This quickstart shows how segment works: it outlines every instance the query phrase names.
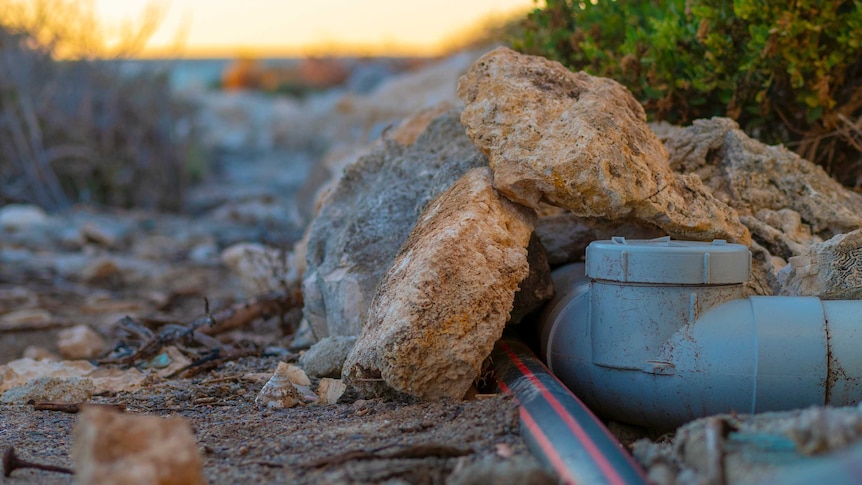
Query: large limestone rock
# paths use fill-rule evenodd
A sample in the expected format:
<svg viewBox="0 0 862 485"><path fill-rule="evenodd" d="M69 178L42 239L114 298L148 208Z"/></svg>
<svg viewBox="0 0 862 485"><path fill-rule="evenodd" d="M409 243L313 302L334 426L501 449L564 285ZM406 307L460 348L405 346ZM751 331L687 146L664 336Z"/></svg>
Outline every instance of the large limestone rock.
<svg viewBox="0 0 862 485"><path fill-rule="evenodd" d="M862 227L862 195L847 189L833 179L821 168L781 146L769 146L747 136L734 121L726 118L695 120L692 126L676 131L667 141L671 167L678 171L697 175L718 199L736 209L757 240L774 254L785 258L795 255L809 243L827 239ZM812 235L821 238L812 241Z"/></svg>
<svg viewBox="0 0 862 485"><path fill-rule="evenodd" d="M750 246L753 254L752 279L749 286L751 294L825 294L838 289L831 276L820 275L816 284L803 274L816 274L821 271L835 276L831 261L809 251L810 245L816 245L838 234L846 233L862 227L862 196L842 186L819 167L781 146L769 146L747 136L732 119L721 118L695 120L692 126L668 131L665 140L672 169L699 177L716 198L734 208L740 215L740 220L751 232L753 241ZM795 264L797 269L782 270L787 261L802 256ZM787 273L793 273L793 277L783 283ZM779 278L779 270L785 275Z"/></svg>
<svg viewBox="0 0 862 485"><path fill-rule="evenodd" d="M719 238L746 244L750 241L749 232L740 222L735 211L713 197L697 176L676 174L669 166L664 146L647 125L644 110L626 89L615 81L571 72L558 63L538 57L522 55L506 48L497 48L477 60L459 82L458 94L466 104L461 119L471 140L489 159L494 172L494 186L511 199L537 209L542 201L566 208L579 217L638 220L661 228L674 238L704 240Z"/></svg>
<svg viewBox="0 0 862 485"><path fill-rule="evenodd" d="M535 219L534 211L513 203L498 194L491 185L493 175L487 167L472 170L426 208L380 285L369 312L367 324L345 363L344 377L364 395L378 395L393 392L406 394L423 399L462 398L480 371L481 365L500 336L512 309L516 291L528 272L527 250Z"/></svg>
<svg viewBox="0 0 862 485"><path fill-rule="evenodd" d="M789 264L779 272L779 281L782 286L780 292L784 295L815 296L825 299L862 299L862 228L849 233L838 235L827 241L810 245L800 255L789 258Z"/></svg>
<svg viewBox="0 0 862 485"><path fill-rule="evenodd" d="M323 203L318 216L310 225L306 257L307 265L303 285L305 303L304 314L318 339L333 335L358 335L377 286L426 204L449 187L471 168L487 165L487 159L476 150L464 133L457 111L450 111L434 119L412 145L406 146L394 141L383 140L373 151L345 169L342 177Z"/></svg>

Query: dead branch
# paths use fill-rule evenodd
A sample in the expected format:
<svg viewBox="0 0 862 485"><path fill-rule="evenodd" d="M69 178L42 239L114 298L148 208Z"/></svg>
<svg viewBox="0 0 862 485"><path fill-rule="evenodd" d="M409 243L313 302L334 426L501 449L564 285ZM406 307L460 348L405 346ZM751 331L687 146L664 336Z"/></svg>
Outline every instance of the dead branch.
<svg viewBox="0 0 862 485"><path fill-rule="evenodd" d="M244 326L259 318L282 314L293 308L298 308L302 306L302 294L298 283L294 283L283 293L272 293L267 295L256 297L199 319L191 323L190 326L208 335L218 334Z"/></svg>

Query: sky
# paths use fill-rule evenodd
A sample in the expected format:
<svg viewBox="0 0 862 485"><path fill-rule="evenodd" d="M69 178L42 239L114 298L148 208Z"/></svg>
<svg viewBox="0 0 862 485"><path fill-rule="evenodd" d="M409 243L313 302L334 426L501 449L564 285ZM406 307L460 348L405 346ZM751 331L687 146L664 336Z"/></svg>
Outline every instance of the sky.
<svg viewBox="0 0 862 485"><path fill-rule="evenodd" d="M210 56L323 54L332 49L343 51L346 45L354 53L383 54L437 54L441 44L491 16L502 17L518 11L525 12L535 5L532 0L220 0L94 0L94 6L101 21L111 25L132 24L143 15L147 7L154 5L163 12L159 27L146 46L143 56Z"/></svg>

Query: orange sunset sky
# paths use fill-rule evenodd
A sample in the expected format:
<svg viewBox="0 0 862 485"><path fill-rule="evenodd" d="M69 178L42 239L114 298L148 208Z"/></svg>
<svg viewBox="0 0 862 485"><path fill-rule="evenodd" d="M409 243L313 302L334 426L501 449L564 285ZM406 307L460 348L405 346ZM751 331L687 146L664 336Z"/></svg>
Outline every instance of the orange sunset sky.
<svg viewBox="0 0 862 485"><path fill-rule="evenodd" d="M438 54L445 43L490 18L503 18L525 12L536 5L531 0L197 0L93 0L93 6L100 20L108 26L133 22L146 11L147 6L156 6L161 12L162 17L158 28L144 50L143 56L227 57L239 55L265 56L315 54L398 54L429 55Z"/></svg>

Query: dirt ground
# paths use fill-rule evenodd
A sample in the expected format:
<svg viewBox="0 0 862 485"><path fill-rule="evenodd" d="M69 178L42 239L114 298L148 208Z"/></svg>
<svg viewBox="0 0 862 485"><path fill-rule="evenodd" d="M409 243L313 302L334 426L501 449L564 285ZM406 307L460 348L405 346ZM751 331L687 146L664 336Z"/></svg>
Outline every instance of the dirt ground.
<svg viewBox="0 0 862 485"><path fill-rule="evenodd" d="M294 363L301 349L288 349L293 338L277 317L257 320L236 331L218 337L221 341L256 350L257 355L231 360L190 377L151 378L141 390L93 396L92 402L123 404L127 413L183 417L191 422L204 462L204 476L209 483L412 483L416 484L469 483L555 483L553 476L543 471L520 437L517 407L510 396L492 393L471 401L424 403L361 399L350 390L334 405L307 405L279 411L260 411L253 401L266 380L248 378L272 373L280 360ZM72 321L96 318L86 311L88 295L99 294L104 307L118 309L108 304L129 301L145 293L141 288L111 289L103 285L74 284L8 266L0 268L0 292L13 293L24 288L36 295L37 307L50 310L56 321L42 329L0 331L0 364L20 357L24 348L33 344L54 352L58 331ZM21 459L71 467L70 450L77 415L53 411L37 411L28 404L0 404L0 450L13 446ZM200 292L172 295L173 303L159 310L146 306L134 315L151 314L182 323L200 316L202 295L209 295L213 311L234 302L227 296L231 279L221 268L184 268L194 273ZM71 476L22 468L3 481L12 484L72 484ZM104 319L117 317L112 313L99 316Z"/></svg>
<svg viewBox="0 0 862 485"><path fill-rule="evenodd" d="M164 416L183 416L192 424L204 461L204 473L208 483L412 483L416 484L465 483L555 483L552 478L541 471L519 435L516 405L509 396L499 395L480 400L459 402L417 403L357 399L347 395L342 403L324 406L305 406L274 412L260 412L252 401L259 387L242 381L241 374L273 368L277 358L248 358L198 379L179 379L154 384L134 393L100 397L93 401L125 404L128 413ZM4 405L0 417L0 441L4 450L12 444L23 459L70 467L71 434L77 415L57 412L35 411L29 405ZM53 484L72 483L72 477L43 471L17 470L4 484Z"/></svg>

